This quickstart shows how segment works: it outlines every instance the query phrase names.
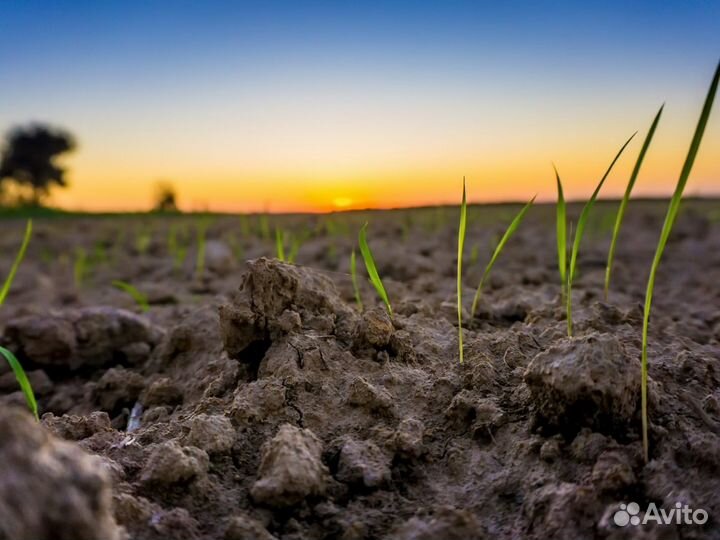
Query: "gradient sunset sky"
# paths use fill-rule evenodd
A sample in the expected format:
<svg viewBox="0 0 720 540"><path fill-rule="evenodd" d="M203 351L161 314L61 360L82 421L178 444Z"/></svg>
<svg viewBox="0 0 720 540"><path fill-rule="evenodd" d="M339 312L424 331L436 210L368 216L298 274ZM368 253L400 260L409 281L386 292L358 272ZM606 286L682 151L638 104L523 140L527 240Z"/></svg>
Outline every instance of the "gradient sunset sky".
<svg viewBox="0 0 720 540"><path fill-rule="evenodd" d="M469 199L475 202L555 198L552 162L558 165L569 198L587 197L621 144L636 130L640 131L604 188L603 196L620 196L654 113L666 101L666 110L636 186L637 195L671 194L720 53L720 1L491 2L429 1L226 2L214 1L0 1L0 131L30 121L48 122L72 131L80 148L66 160L71 188L55 191L51 201L66 208L92 210L148 209L157 180L171 181L177 187L181 208L226 211L290 211L458 203L463 175L468 179ZM720 195L720 110L714 110L686 193Z"/></svg>

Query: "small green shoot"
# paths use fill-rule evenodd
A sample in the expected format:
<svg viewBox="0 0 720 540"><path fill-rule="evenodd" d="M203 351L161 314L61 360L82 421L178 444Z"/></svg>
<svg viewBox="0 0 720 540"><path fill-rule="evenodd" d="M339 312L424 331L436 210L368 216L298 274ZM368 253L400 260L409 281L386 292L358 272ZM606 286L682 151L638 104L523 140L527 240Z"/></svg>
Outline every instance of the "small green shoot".
<svg viewBox="0 0 720 540"><path fill-rule="evenodd" d="M558 266L561 280L561 292L563 301L566 293L567 281L567 215L566 206L562 184L557 169L553 163L556 178L557 190L556 219L556 227L557 249Z"/></svg>
<svg viewBox="0 0 720 540"><path fill-rule="evenodd" d="M457 261L457 304L458 326L459 358L459 362L463 364L463 338L462 315L462 260L466 233L467 217L466 184L463 176L463 190L460 210L460 214L458 234Z"/></svg>
<svg viewBox="0 0 720 540"><path fill-rule="evenodd" d="M205 269L206 238L206 234L209 223L203 221L198 224L196 232L197 242L197 247L195 271L195 275L198 280L202 279Z"/></svg>
<svg viewBox="0 0 720 540"><path fill-rule="evenodd" d="M75 287L79 290L83 285L88 268L88 258L85 249L81 248L77 248L75 251L75 257L73 265L73 275Z"/></svg>
<svg viewBox="0 0 720 540"><path fill-rule="evenodd" d="M118 289L126 293L131 296L143 313L147 313L150 308L147 296L132 285L126 282L118 280L113 280L112 285Z"/></svg>
<svg viewBox="0 0 720 540"><path fill-rule="evenodd" d="M506 244L521 224L526 214L535 201L535 195L519 212L514 218L499 241L488 264L485 269L474 297L470 314L474 317L481 295L482 288L485 281L489 275L491 270Z"/></svg>
<svg viewBox="0 0 720 540"><path fill-rule="evenodd" d="M612 268L617 241L628 203L643 161L656 129L663 111L664 103L658 111L647 134L632 172L617 214L614 225L608 256L606 267L604 287L604 296L607 301L609 294L609 290Z"/></svg>
<svg viewBox="0 0 720 540"><path fill-rule="evenodd" d="M16 379L24 395L29 408L37 420L39 420L37 403L30 383L21 365L12 352L0 346L0 354L6 359L14 373ZM9 273L4 282L2 289L0 289L0 307L4 302L16 275L19 267L26 253L32 233L32 220L28 220L22 242L19 250L12 265Z"/></svg>
<svg viewBox="0 0 720 540"><path fill-rule="evenodd" d="M0 346L0 354L6 359L14 373L16 379L25 397L28 407L33 414L36 420L39 420L38 409L37 403L29 380L21 365L12 352L5 348Z"/></svg>
<svg viewBox="0 0 720 540"><path fill-rule="evenodd" d="M351 278L356 302L359 309L361 312L363 309L363 303L362 303L357 274L356 255L355 249L353 249L351 253L350 264Z"/></svg>
<svg viewBox="0 0 720 540"><path fill-rule="evenodd" d="M3 304L7 296L17 273L19 267L26 253L32 234L32 220L28 220L26 226L24 236L20 248L10 269L10 271L3 285L2 289L0 289L0 306Z"/></svg>
<svg viewBox="0 0 720 540"><path fill-rule="evenodd" d="M390 317L393 318L393 314L390 302L387 294L377 270L373 256L367 241L367 229L368 223L366 222L360 230L358 238L360 251L364 261L368 275L370 280L384 304Z"/></svg>
<svg viewBox="0 0 720 540"><path fill-rule="evenodd" d="M647 285L644 307L642 338L641 367L641 407L643 455L646 463L649 459L648 420L647 385L648 379L648 358L647 354L649 321L656 275L664 250L677 216L686 184L695 160L710 114L720 78L720 62L717 67L712 81L695 131L673 195L671 199L651 267Z"/></svg>
<svg viewBox="0 0 720 540"><path fill-rule="evenodd" d="M588 201L587 201L582 210L576 226L571 254L570 263L567 272L566 307L566 313L568 334L571 338L573 332L572 313L572 286L576 271L578 254L580 245L589 214L594 204L598 194L613 167L627 146L634 137L636 132L623 144L608 168Z"/></svg>
<svg viewBox="0 0 720 540"><path fill-rule="evenodd" d="M276 228L275 233L276 255L277 259L284 262L285 261L284 240L284 233L280 228Z"/></svg>
<svg viewBox="0 0 720 540"><path fill-rule="evenodd" d="M297 235L293 235L292 238L289 252L287 258L288 263L294 264L300 249L301 243L301 239Z"/></svg>

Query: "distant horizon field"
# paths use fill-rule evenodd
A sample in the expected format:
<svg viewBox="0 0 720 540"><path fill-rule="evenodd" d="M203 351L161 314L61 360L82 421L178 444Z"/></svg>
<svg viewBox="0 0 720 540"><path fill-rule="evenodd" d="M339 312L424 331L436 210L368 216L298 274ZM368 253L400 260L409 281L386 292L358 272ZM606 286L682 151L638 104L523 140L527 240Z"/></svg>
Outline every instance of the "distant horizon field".
<svg viewBox="0 0 720 540"><path fill-rule="evenodd" d="M452 208L459 207L459 200L457 204L445 204L410 206L402 206L383 208L370 207L366 208L341 209L329 211L279 212L268 211L264 212L236 212L191 210L187 211L182 210L165 212L152 210L122 211L99 211L66 209L52 206L42 206L0 207L0 219L24 218L77 217L97 217L150 216L168 217L175 216L255 216L262 215L285 216L355 214L360 213L385 212L397 212L419 210L428 210L438 208ZM468 207L489 207L520 206L526 204L526 200L519 199L496 202L468 202ZM702 195L694 196L687 196L683 198L684 203L720 204L720 194L707 196ZM630 203L660 203L670 201L670 196L659 196L657 197L638 197L631 199ZM620 203L621 198L604 198L597 200L597 206L605 206ZM586 201L582 199L570 199L565 202L570 206L583 205ZM534 206L554 206L556 201L538 201Z"/></svg>

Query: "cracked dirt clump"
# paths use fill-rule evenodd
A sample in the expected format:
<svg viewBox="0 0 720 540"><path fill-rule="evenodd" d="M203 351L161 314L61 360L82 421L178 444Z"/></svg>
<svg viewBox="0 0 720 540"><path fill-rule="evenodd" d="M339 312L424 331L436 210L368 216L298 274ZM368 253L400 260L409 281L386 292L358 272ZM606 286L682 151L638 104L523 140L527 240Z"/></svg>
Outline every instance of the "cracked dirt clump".
<svg viewBox="0 0 720 540"><path fill-rule="evenodd" d="M282 507L294 505L302 501L307 497L320 495L324 493L329 472L321 460L322 443L310 430L298 428L289 424L283 424L275 436L263 445L261 462L258 471L258 479L252 487L251 493L254 501L273 507Z"/></svg>

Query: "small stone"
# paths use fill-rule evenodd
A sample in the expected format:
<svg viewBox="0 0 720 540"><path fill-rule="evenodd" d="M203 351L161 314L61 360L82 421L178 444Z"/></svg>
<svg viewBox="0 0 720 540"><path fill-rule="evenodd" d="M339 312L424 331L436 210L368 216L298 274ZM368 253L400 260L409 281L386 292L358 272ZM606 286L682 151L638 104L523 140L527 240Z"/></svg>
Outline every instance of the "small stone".
<svg viewBox="0 0 720 540"><path fill-rule="evenodd" d="M182 448L176 441L169 441L153 445L150 456L147 461L141 479L143 483L169 485L187 482L204 475L208 469L209 461L207 453L202 449L190 446Z"/></svg>
<svg viewBox="0 0 720 540"><path fill-rule="evenodd" d="M251 488L251 496L256 502L278 508L295 505L303 501L306 497L324 494L329 473L321 461L322 443L309 429L301 429L289 424L283 424L274 438L266 442L262 448L262 457L258 472L258 479Z"/></svg>
<svg viewBox="0 0 720 540"><path fill-rule="evenodd" d="M397 453L405 457L410 457L415 458L420 456L423 451L423 446L424 424L419 420L415 418L406 418L400 422L394 436L394 445Z"/></svg>
<svg viewBox="0 0 720 540"><path fill-rule="evenodd" d="M632 465L627 455L619 451L606 451L601 454L594 466L592 472L592 482L600 489L604 491L618 491L635 484L636 480Z"/></svg>
<svg viewBox="0 0 720 540"><path fill-rule="evenodd" d="M229 419L223 416L217 415L212 415L200 414L193 417L190 423L190 430L186 438L186 443L204 450L210 454L217 454L229 452L235 442L235 431Z"/></svg>
<svg viewBox="0 0 720 540"><path fill-rule="evenodd" d="M276 537L269 533L264 525L259 521L244 513L240 514L236 514L230 518L224 536L224 540L276 540Z"/></svg>
<svg viewBox="0 0 720 540"><path fill-rule="evenodd" d="M554 439L551 439L544 442L540 448L539 455L542 460L548 462L552 462L556 460L560 455L560 446L558 441Z"/></svg>
<svg viewBox="0 0 720 540"><path fill-rule="evenodd" d="M374 347L379 348L384 348L389 344L394 330L392 321L386 311L381 308L374 308L364 312L362 322L363 334L368 343Z"/></svg>
<svg viewBox="0 0 720 540"><path fill-rule="evenodd" d="M348 404L364 407L373 410L382 410L389 411L393 409L393 400L392 396L387 390L375 386L370 383L363 377L357 377L350 386L348 400Z"/></svg>
<svg viewBox="0 0 720 540"><path fill-rule="evenodd" d="M152 383L146 390L141 397L141 401L145 407L151 407L159 405L176 405L182 403L183 399L183 395L179 386L171 379L167 377L161 377Z"/></svg>
<svg viewBox="0 0 720 540"><path fill-rule="evenodd" d="M367 488L376 488L388 483L391 479L390 460L388 456L384 454L377 445L370 441L359 441L349 438L342 446L340 451L336 476L338 480L350 484L360 484Z"/></svg>

